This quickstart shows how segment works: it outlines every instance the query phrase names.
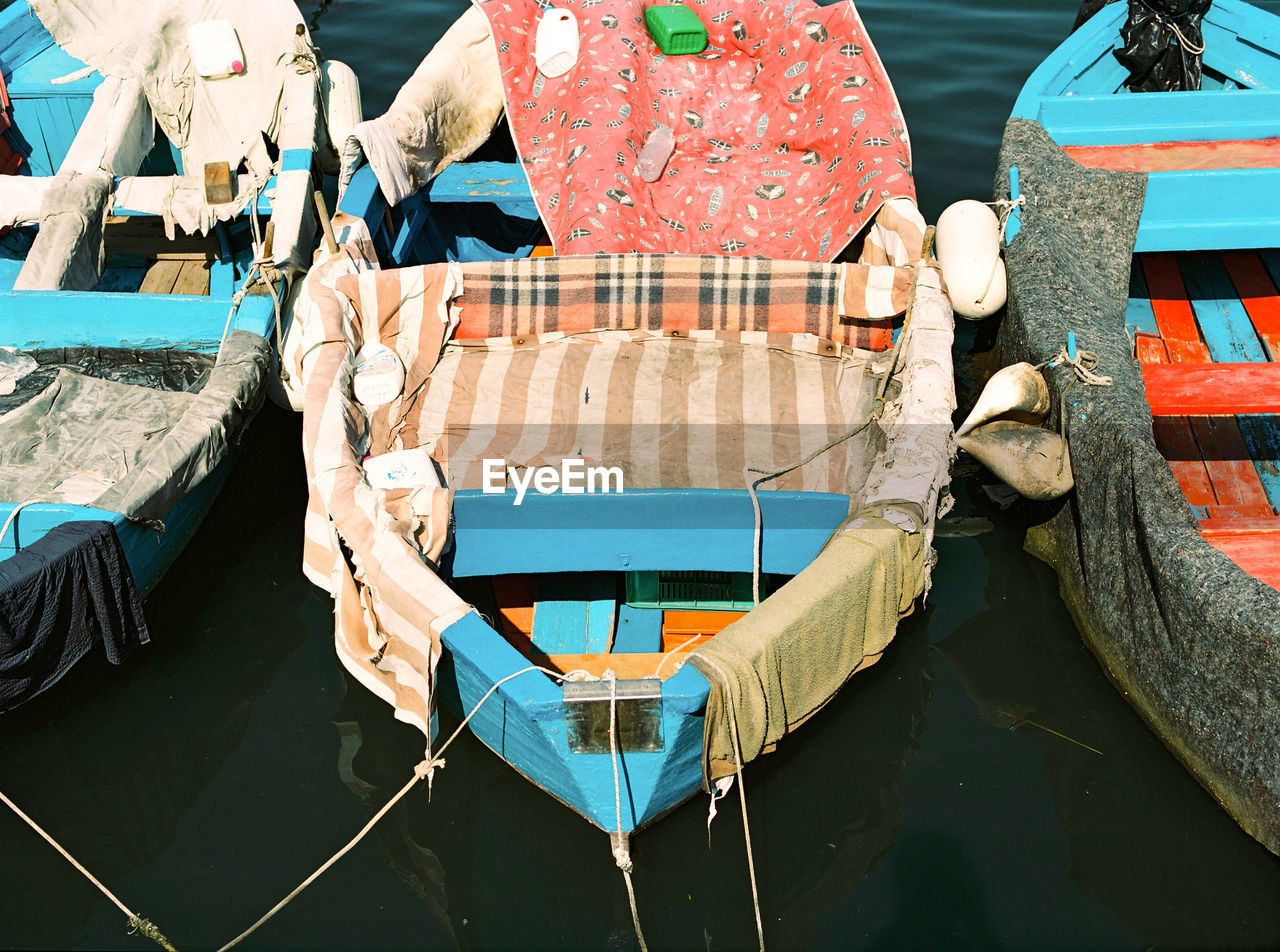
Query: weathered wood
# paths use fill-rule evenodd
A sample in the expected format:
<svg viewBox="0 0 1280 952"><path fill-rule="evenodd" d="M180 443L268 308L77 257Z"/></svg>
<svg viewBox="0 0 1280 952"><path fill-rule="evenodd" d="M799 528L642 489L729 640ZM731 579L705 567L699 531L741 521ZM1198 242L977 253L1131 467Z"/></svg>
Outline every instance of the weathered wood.
<svg viewBox="0 0 1280 952"><path fill-rule="evenodd" d="M1255 252L1231 252L1222 255L1222 261L1257 333L1267 349L1269 358L1274 361L1280 358L1280 295L1261 258Z"/></svg>
<svg viewBox="0 0 1280 952"><path fill-rule="evenodd" d="M1266 414L1280 413L1280 363L1249 363L1144 365L1143 374L1148 400L1156 416Z"/></svg>
<svg viewBox="0 0 1280 952"><path fill-rule="evenodd" d="M1154 420L1153 431L1156 444L1191 505L1208 506L1217 502L1205 463L1187 417L1158 417ZM1135 334L1135 344L1139 361L1144 364L1167 364L1169 360L1163 339L1143 334Z"/></svg>
<svg viewBox="0 0 1280 952"><path fill-rule="evenodd" d="M1234 516L1225 518L1210 518L1200 520L1200 531L1205 537L1246 533L1258 534L1265 533L1280 534L1280 516L1249 517Z"/></svg>
<svg viewBox="0 0 1280 952"><path fill-rule="evenodd" d="M1280 166L1280 138L1261 139L1173 142L1107 145L1067 145L1063 150L1076 161L1087 167L1121 171L1151 172L1251 168L1272 168Z"/></svg>
<svg viewBox="0 0 1280 952"><path fill-rule="evenodd" d="M172 290L173 294L209 296L211 263L203 258L186 260L181 263L181 269Z"/></svg>
<svg viewBox="0 0 1280 952"><path fill-rule="evenodd" d="M184 261L176 260L159 260L148 268L137 293L150 294L171 294L184 265Z"/></svg>
<svg viewBox="0 0 1280 952"><path fill-rule="evenodd" d="M553 669L566 673L576 670L583 670L596 677L602 677L606 670L613 670L619 679L638 679L658 677L665 681L679 669L678 658L674 655L663 664L664 652L643 653L565 654L547 656ZM676 655L687 653L678 651Z"/></svg>

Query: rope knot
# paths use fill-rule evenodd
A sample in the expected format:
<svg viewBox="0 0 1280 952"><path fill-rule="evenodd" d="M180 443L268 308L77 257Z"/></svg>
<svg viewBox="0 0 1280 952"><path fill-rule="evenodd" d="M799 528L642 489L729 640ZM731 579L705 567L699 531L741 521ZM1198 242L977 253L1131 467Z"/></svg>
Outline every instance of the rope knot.
<svg viewBox="0 0 1280 952"><path fill-rule="evenodd" d="M437 768L442 769L446 766L446 761L442 758L431 757L421 761L414 767L413 771L415 778L419 780L431 777Z"/></svg>

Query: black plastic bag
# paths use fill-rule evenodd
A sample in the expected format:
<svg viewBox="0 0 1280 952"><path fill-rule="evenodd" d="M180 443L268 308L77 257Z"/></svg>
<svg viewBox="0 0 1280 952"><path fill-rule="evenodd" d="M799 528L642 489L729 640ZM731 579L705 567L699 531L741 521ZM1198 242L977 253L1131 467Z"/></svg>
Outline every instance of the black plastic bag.
<svg viewBox="0 0 1280 952"><path fill-rule="evenodd" d="M1201 79L1201 56L1204 48L1200 22L1213 0L1128 0L1129 13L1127 21L1121 30L1124 46L1115 52L1116 59L1130 71L1125 84L1133 92L1158 91L1199 90Z"/></svg>

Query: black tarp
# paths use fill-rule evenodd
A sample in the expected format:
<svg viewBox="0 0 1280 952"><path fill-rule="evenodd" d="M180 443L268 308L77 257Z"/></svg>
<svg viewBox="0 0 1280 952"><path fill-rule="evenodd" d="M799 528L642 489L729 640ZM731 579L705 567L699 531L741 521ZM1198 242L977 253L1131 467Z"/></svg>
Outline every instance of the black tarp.
<svg viewBox="0 0 1280 952"><path fill-rule="evenodd" d="M1006 250L1010 304L1000 334L1002 361L1039 363L1053 357L1073 330L1080 347L1098 354L1100 372L1113 377L1112 387L1086 387L1065 367L1046 372L1054 402L1051 420L1068 440L1077 486L1048 521L1028 532L1028 547L1056 568L1064 597L1086 641L1108 673L1164 742L1249 833L1275 853L1280 849L1280 592L1248 575L1201 537L1195 517L1153 440L1151 414L1124 320L1133 247L1145 189L1145 175L1084 169L1064 154L1036 122L1014 119L1006 128L995 185L996 198L1008 198L1008 166L1019 166L1023 228Z"/></svg>
<svg viewBox="0 0 1280 952"><path fill-rule="evenodd" d="M1128 0L1128 16L1121 30L1123 46L1113 54L1130 72L1125 84L1133 92L1200 90L1203 46L1201 23L1213 0ZM1116 0L1083 0L1073 28L1077 29L1103 8Z"/></svg>
<svg viewBox="0 0 1280 952"><path fill-rule="evenodd" d="M0 564L0 710L8 710L32 698L59 680L73 665L100 644L109 662L120 664L136 646L150 641L139 595L114 528L108 521L73 521L59 525Z"/></svg>

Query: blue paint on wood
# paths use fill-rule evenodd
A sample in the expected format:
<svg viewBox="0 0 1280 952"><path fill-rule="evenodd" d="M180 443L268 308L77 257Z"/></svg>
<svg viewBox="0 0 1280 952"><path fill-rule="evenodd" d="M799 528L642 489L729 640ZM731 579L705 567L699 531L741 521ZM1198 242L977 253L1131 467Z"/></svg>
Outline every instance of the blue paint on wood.
<svg viewBox="0 0 1280 952"><path fill-rule="evenodd" d="M1196 319L1213 360L1218 363L1263 362L1269 358L1219 256L1215 254L1186 254L1179 256L1179 266ZM1280 508L1280 427L1273 416L1238 416L1237 423L1272 508Z"/></svg>
<svg viewBox="0 0 1280 952"><path fill-rule="evenodd" d="M662 640L663 610L651 608L639 608L631 605L623 604L618 606L618 618L612 653L635 653L656 652L661 650Z"/></svg>
<svg viewBox="0 0 1280 952"><path fill-rule="evenodd" d="M608 754L574 754L569 751L562 692L558 684L539 672L528 672L501 685L475 715L469 725L478 738L525 776L605 831L617 829L612 759ZM692 665L687 664L663 684L662 721L664 749L658 752L620 754L619 769L623 832L631 832L700 790L703 715L710 686ZM442 631L444 654L440 668L441 697L459 714L469 713L496 682L527 667L529 662L473 612Z"/></svg>
<svg viewBox="0 0 1280 952"><path fill-rule="evenodd" d="M133 347L150 349L178 346L203 351L216 350L227 324L229 302L201 296L57 291L0 291L0 346L26 348L63 346ZM274 326L274 312L269 295L249 295L241 304L230 327L268 336ZM106 312L114 316L112 321L103 321Z"/></svg>
<svg viewBox="0 0 1280 952"><path fill-rule="evenodd" d="M280 156L280 171L284 172L305 170L311 172L313 163L313 152L308 149L285 149Z"/></svg>
<svg viewBox="0 0 1280 952"><path fill-rule="evenodd" d="M1144 276L1141 268L1135 261L1130 274L1130 287L1125 319L1126 327L1132 330L1160 336L1160 330L1155 318Z"/></svg>
<svg viewBox="0 0 1280 952"><path fill-rule="evenodd" d="M460 491L454 498L455 545L451 573L458 577L521 573L680 570L752 571L753 518L751 503L745 490L672 489L668 490L634 490L609 494L553 495L526 494L521 506L514 506L514 493L486 494L479 491ZM759 495L763 519L762 571L793 576L808 565L848 513L849 497L837 494L761 491Z"/></svg>
<svg viewBox="0 0 1280 952"><path fill-rule="evenodd" d="M1247 249L1280 245L1280 169L1237 169L1212 171L1161 172L1149 174L1135 250L1139 252L1156 251Z"/></svg>
<svg viewBox="0 0 1280 952"><path fill-rule="evenodd" d="M612 633L617 602L615 576L605 573L574 573L538 576L532 635L533 645L546 654L578 654L603 652L607 650Z"/></svg>

